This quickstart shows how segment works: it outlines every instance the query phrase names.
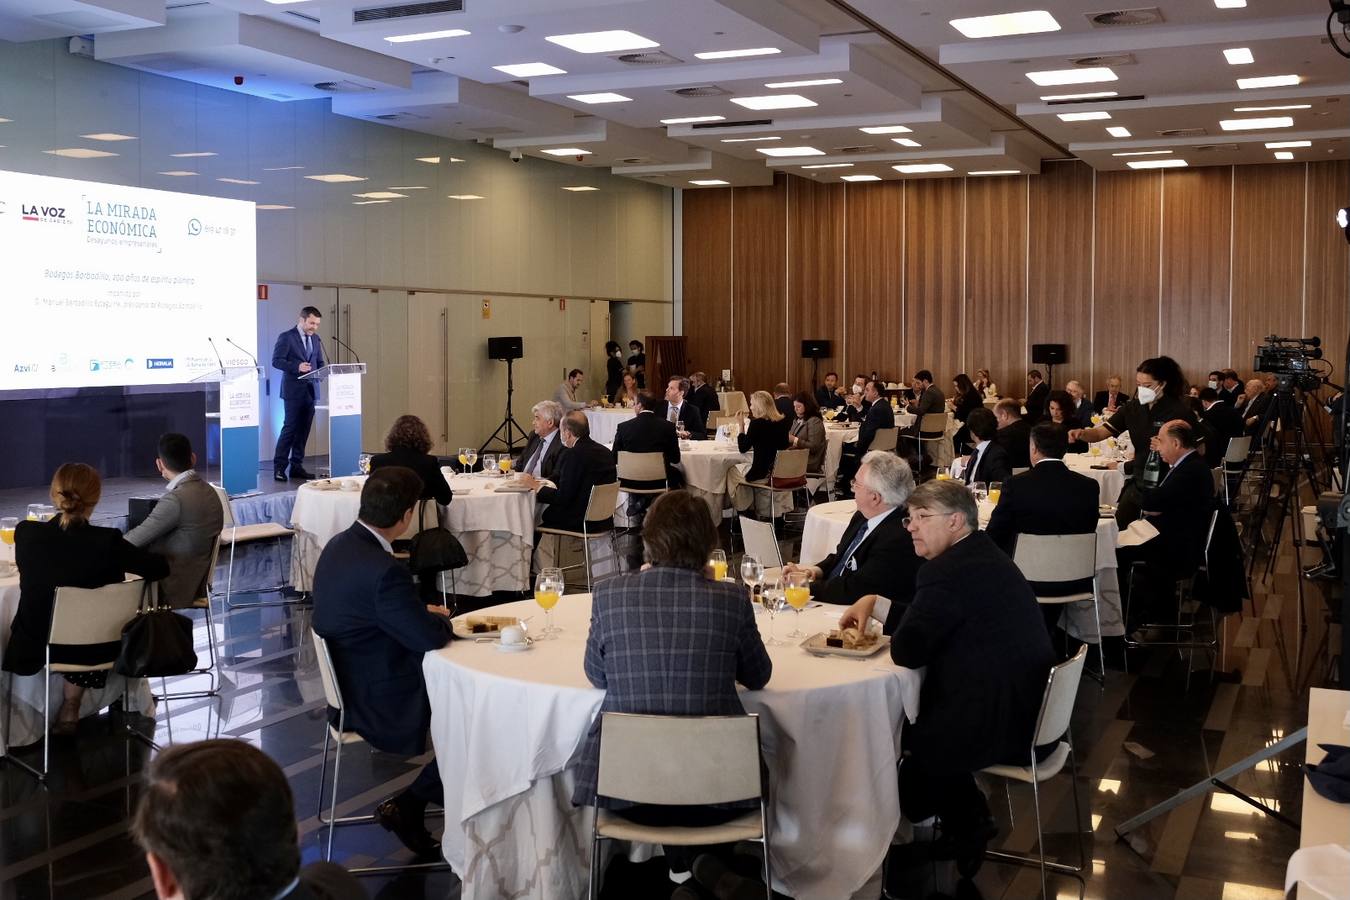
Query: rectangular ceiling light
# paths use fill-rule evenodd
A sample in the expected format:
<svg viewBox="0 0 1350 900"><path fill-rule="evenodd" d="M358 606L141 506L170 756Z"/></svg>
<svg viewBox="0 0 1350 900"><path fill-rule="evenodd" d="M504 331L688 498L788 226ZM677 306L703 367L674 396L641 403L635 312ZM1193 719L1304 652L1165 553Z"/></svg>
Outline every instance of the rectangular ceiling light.
<svg viewBox="0 0 1350 900"><path fill-rule="evenodd" d="M41 151L46 154L79 159L85 159L118 156L119 154L111 152L84 148L64 148Z"/></svg>
<svg viewBox="0 0 1350 900"><path fill-rule="evenodd" d="M912 139L906 138L893 138L892 141L902 146L913 148L923 147L921 143Z"/></svg>
<svg viewBox="0 0 1350 900"><path fill-rule="evenodd" d="M659 43L629 31L623 30L604 31L550 36L544 38L549 42L583 54L614 53L660 47Z"/></svg>
<svg viewBox="0 0 1350 900"><path fill-rule="evenodd" d="M171 157L178 158L188 158L211 157L219 155L215 152L207 151L200 151L198 152L192 152L176 153L170 154Z"/></svg>
<svg viewBox="0 0 1350 900"><path fill-rule="evenodd" d="M164 176L177 177L185 177L198 175L198 173L192 171L182 170L170 170L157 173Z"/></svg>
<svg viewBox="0 0 1350 900"><path fill-rule="evenodd" d="M1239 48L1230 48L1223 51L1225 57L1228 63L1232 65L1245 65L1254 63L1254 58L1249 48L1243 47Z"/></svg>
<svg viewBox="0 0 1350 900"><path fill-rule="evenodd" d="M771 89L786 89L843 84L842 79L836 78L824 78L820 79L815 79L794 81L766 83L765 87Z"/></svg>
<svg viewBox="0 0 1350 900"><path fill-rule="evenodd" d="M310 180L314 180L326 183L343 183L364 181L368 178L339 173L332 173L330 174L313 175L303 176L303 177Z"/></svg>
<svg viewBox="0 0 1350 900"><path fill-rule="evenodd" d="M539 77L551 75L566 74L567 71L543 62L532 62L528 63L493 66L495 70L500 71L515 78L524 78Z"/></svg>
<svg viewBox="0 0 1350 900"><path fill-rule="evenodd" d="M1128 128L1121 126L1109 126L1106 130L1112 137L1121 138L1128 138L1132 136Z"/></svg>
<svg viewBox="0 0 1350 900"><path fill-rule="evenodd" d="M1245 8L1247 4L1246 0L1214 0L1215 8L1224 9L1234 9Z"/></svg>
<svg viewBox="0 0 1350 900"><path fill-rule="evenodd" d="M853 167L854 163L833 163L831 164L821 164L805 165L800 168L804 169L825 169L849 167Z"/></svg>
<svg viewBox="0 0 1350 900"><path fill-rule="evenodd" d="M1294 74L1289 75L1267 76L1241 79L1237 79L1237 84L1240 89L1257 89L1274 87L1295 86L1301 83L1301 76Z"/></svg>
<svg viewBox="0 0 1350 900"><path fill-rule="evenodd" d="M1097 99L1109 98L1118 96L1118 92L1114 91L1102 91L1098 92L1092 92L1041 96L1040 99L1045 102Z"/></svg>
<svg viewBox="0 0 1350 900"><path fill-rule="evenodd" d="M1264 145L1268 149L1286 149L1305 148L1310 147L1312 142L1309 140L1294 140L1296 141L1269 142Z"/></svg>
<svg viewBox="0 0 1350 900"><path fill-rule="evenodd" d="M388 189L391 191L401 191L424 190L428 189L427 186L392 186Z"/></svg>
<svg viewBox="0 0 1350 900"><path fill-rule="evenodd" d="M457 194L453 195L448 195L448 199L463 200L480 200L485 198L481 195L471 194Z"/></svg>
<svg viewBox="0 0 1350 900"><path fill-rule="evenodd" d="M555 148L551 149L544 149L539 152L548 155L561 157L566 156L578 156L591 155L591 151L580 148Z"/></svg>
<svg viewBox="0 0 1350 900"><path fill-rule="evenodd" d="M242 185L256 185L261 183L255 180L239 179L227 177L219 177L215 179L219 182Z"/></svg>
<svg viewBox="0 0 1350 900"><path fill-rule="evenodd" d="M731 98L731 102L748 109L757 110L788 109L814 107L818 105L815 101L797 94L783 94L777 95Z"/></svg>
<svg viewBox="0 0 1350 900"><path fill-rule="evenodd" d="M394 43L417 42L421 41L451 38L470 35L469 31L461 29L449 29L436 31L390 36L384 38L386 42Z"/></svg>
<svg viewBox="0 0 1350 900"><path fill-rule="evenodd" d="M707 115L703 116L695 116L667 119L660 120L661 124L666 125L673 125L690 124L719 121L724 121L726 117L718 115Z"/></svg>
<svg viewBox="0 0 1350 900"><path fill-rule="evenodd" d="M870 174L858 174L856 175L847 175L841 176L841 180L848 182L871 182L883 180L879 176Z"/></svg>
<svg viewBox="0 0 1350 900"><path fill-rule="evenodd" d="M264 172L286 171L295 170L302 170L305 166L294 165L296 166L268 167L263 167Z"/></svg>
<svg viewBox="0 0 1350 900"><path fill-rule="evenodd" d="M415 159L418 161L430 164L438 164L442 161L440 156L430 156L426 157L419 157Z"/></svg>
<svg viewBox="0 0 1350 900"><path fill-rule="evenodd" d="M949 24L964 36L973 39L1051 32L1060 30L1060 25L1048 11L1041 10L1030 11L964 18L950 20Z"/></svg>
<svg viewBox="0 0 1350 900"><path fill-rule="evenodd" d="M722 139L721 142L728 143L755 142L768 142L781 140L780 136L767 136L763 137L752 137L738 138Z"/></svg>
<svg viewBox="0 0 1350 900"><path fill-rule="evenodd" d="M577 185L573 186L563 186L562 189L571 192L582 192L599 191L598 187L587 185Z"/></svg>
<svg viewBox="0 0 1350 900"><path fill-rule="evenodd" d="M569 99L586 104L601 104L623 102L631 102L632 98L613 92L599 92L597 93L592 93L573 95L567 95Z"/></svg>
<svg viewBox="0 0 1350 900"><path fill-rule="evenodd" d="M1110 67L1087 67L1073 69L1040 71L1026 73L1026 77L1039 86L1051 86L1115 81L1119 79Z"/></svg>
<svg viewBox="0 0 1350 900"><path fill-rule="evenodd" d="M799 146L797 147L788 147L756 148L757 152L774 157L795 157L821 155L825 155L824 152L816 148L807 146Z"/></svg>
<svg viewBox="0 0 1350 900"><path fill-rule="evenodd" d="M294 209L294 206L279 204L259 204L254 207L258 210L287 210Z"/></svg>
<svg viewBox="0 0 1350 900"><path fill-rule="evenodd" d="M371 192L353 194L353 196L362 199L389 199L404 198L408 195L391 191L375 191Z"/></svg>
<svg viewBox="0 0 1350 900"><path fill-rule="evenodd" d="M111 142L133 140L137 139L136 137L117 133L106 132L104 133L96 133L79 135L83 138L98 141Z"/></svg>
<svg viewBox="0 0 1350 900"><path fill-rule="evenodd" d="M1185 167L1189 164L1184 159L1160 159L1156 160L1141 160L1128 162L1127 166L1134 169L1152 169L1175 168Z"/></svg>
<svg viewBox="0 0 1350 900"><path fill-rule="evenodd" d="M1018 175L1022 174L1020 170L981 170L966 173L971 176L991 176L1014 175Z"/></svg>
<svg viewBox="0 0 1350 900"><path fill-rule="evenodd" d="M1290 160L1294 159L1294 154L1290 151L1276 151L1273 156L1279 160Z"/></svg>
<svg viewBox="0 0 1350 900"><path fill-rule="evenodd" d="M1268 129L1292 127L1294 123L1292 117L1284 116L1230 120L1220 120L1220 127L1225 131L1262 130Z"/></svg>
<svg viewBox="0 0 1350 900"><path fill-rule="evenodd" d="M1069 122L1088 121L1110 119L1111 117L1110 113L1105 111L1089 111L1085 112L1063 113L1057 115L1062 121Z"/></svg>
<svg viewBox="0 0 1350 900"><path fill-rule="evenodd" d="M692 180L688 183L698 186L725 186L729 184L727 181L719 179L701 179L697 180Z"/></svg>
<svg viewBox="0 0 1350 900"><path fill-rule="evenodd" d="M1111 154L1116 157L1130 157L1160 155L1170 155L1175 151L1169 150L1151 150L1149 151L1140 151L1118 152Z"/></svg>
<svg viewBox="0 0 1350 900"><path fill-rule="evenodd" d="M696 58L704 60L711 60L775 55L781 52L780 48L767 47L757 48L699 52L694 54Z"/></svg>
<svg viewBox="0 0 1350 900"><path fill-rule="evenodd" d="M939 163L931 163L927 164L904 164L892 166L893 169L904 174L918 174L942 172L948 172L953 171L952 167L948 165Z"/></svg>
<svg viewBox="0 0 1350 900"><path fill-rule="evenodd" d="M906 133L911 133L912 129L903 125L889 125L887 126L873 126L859 128L862 132L875 135Z"/></svg>
<svg viewBox="0 0 1350 900"><path fill-rule="evenodd" d="M1257 106L1235 108L1234 112L1253 112L1276 111L1311 109L1311 104L1291 104L1289 105Z"/></svg>
<svg viewBox="0 0 1350 900"><path fill-rule="evenodd" d="M362 200L358 201L353 201L353 205L372 205L389 203L389 200Z"/></svg>

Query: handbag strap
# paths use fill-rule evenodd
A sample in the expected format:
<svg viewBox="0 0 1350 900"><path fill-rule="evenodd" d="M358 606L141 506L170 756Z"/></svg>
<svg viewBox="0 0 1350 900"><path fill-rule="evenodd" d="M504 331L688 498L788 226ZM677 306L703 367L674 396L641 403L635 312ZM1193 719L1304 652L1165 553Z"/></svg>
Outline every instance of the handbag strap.
<svg viewBox="0 0 1350 900"><path fill-rule="evenodd" d="M145 578L142 583L141 599L138 608L138 612L151 612L159 609L157 586L157 582Z"/></svg>

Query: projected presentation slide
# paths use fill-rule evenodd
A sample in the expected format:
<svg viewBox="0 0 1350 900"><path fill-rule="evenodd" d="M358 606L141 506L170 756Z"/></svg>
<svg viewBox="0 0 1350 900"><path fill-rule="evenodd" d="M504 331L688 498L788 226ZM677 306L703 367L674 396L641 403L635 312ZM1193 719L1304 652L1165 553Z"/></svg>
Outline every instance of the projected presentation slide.
<svg viewBox="0 0 1350 900"><path fill-rule="evenodd" d="M249 202L0 171L0 245L5 263L0 269L0 391L99 386L182 384L224 365L252 365L248 354L256 354L256 249L254 204Z"/></svg>

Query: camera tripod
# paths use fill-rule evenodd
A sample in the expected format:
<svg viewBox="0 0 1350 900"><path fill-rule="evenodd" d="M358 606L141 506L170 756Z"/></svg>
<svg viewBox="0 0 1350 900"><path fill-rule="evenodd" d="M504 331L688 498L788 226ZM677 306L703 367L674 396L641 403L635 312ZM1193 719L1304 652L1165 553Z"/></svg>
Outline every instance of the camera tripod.
<svg viewBox="0 0 1350 900"><path fill-rule="evenodd" d="M504 417L502 421L492 434L479 449L480 456L495 440L504 445L509 453L514 454L517 442L515 432L519 433L520 443L524 444L528 440L527 433L514 418L512 411L513 383L513 359L505 359L508 369L506 401Z"/></svg>

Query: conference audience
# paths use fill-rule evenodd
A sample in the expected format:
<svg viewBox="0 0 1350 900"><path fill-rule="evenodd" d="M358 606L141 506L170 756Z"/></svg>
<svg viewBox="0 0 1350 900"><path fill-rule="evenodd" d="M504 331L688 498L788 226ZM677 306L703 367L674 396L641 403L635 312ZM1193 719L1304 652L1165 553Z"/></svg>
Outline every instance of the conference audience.
<svg viewBox="0 0 1350 900"><path fill-rule="evenodd" d="M280 395L284 408L283 425L276 442L273 463L275 481L284 482L290 479L305 480L313 477L302 465L306 445L314 417L319 387L311 380L300 380L306 375L327 365L321 339L317 336L322 314L316 307L306 306L301 309L296 327L282 332L275 342L271 365L282 372Z"/></svg>
<svg viewBox="0 0 1350 900"><path fill-rule="evenodd" d="M933 376L929 370L924 369L917 371L911 383L913 398L907 405L908 412L915 415L921 419L924 415L932 413L941 413L945 411L945 399L941 391L933 382ZM914 429L918 427L916 422Z"/></svg>
<svg viewBox="0 0 1350 900"><path fill-rule="evenodd" d="M566 379L556 389L553 401L559 404L564 412L575 410L585 409L588 405L585 401L578 399L578 392L584 381L584 374L582 370L574 368L569 371Z"/></svg>
<svg viewBox="0 0 1350 900"><path fill-rule="evenodd" d="M264 752L241 740L214 739L170 746L158 753L149 765L131 830L145 856L157 900L364 900L367 895L357 879L337 864L319 860L302 868L292 790L283 769Z"/></svg>
<svg viewBox="0 0 1350 900"><path fill-rule="evenodd" d="M959 872L972 877L997 829L973 773L998 763L1026 766L1049 670L1056 661L1034 594L1014 564L978 527L976 503L970 492L956 481L931 481L919 486L910 497L906 522L916 554L928 561L918 569L912 602L869 593L843 613L838 627L863 627L871 617L884 622L894 615L892 606L905 606L891 640L891 656L895 665L926 669L920 694L920 717L902 730L899 787L901 812L911 823L940 815L943 835L933 857L955 857Z"/></svg>
<svg viewBox="0 0 1350 900"><path fill-rule="evenodd" d="M811 591L813 599L832 604L852 604L866 595L882 593L896 600L893 617L881 616L887 634L893 632L905 605L913 595L915 574L921 565L910 534L905 527L906 505L915 489L913 474L905 461L886 451L872 451L866 455L854 479L854 491L857 508L835 550L815 565L789 564L783 572L805 571L811 580Z"/></svg>
<svg viewBox="0 0 1350 900"><path fill-rule="evenodd" d="M998 427L994 439L1007 453L1009 466L1014 469L1024 469L1030 466L1028 443L1030 439L1031 425L1021 416L1021 405L1018 400L1011 398L1004 398L996 404L993 411Z"/></svg>
<svg viewBox="0 0 1350 900"><path fill-rule="evenodd" d="M689 399L700 411L706 424L709 414L720 411L720 401L717 391L707 381L705 373L700 371L693 373L690 377L692 388Z"/></svg>
<svg viewBox="0 0 1350 900"><path fill-rule="evenodd" d="M1205 439L1204 454L1207 462L1212 468L1222 464L1230 439L1244 435L1245 423L1240 413L1232 406L1220 398L1219 391L1208 387L1200 391L1199 398L1203 411L1200 415L1201 421L1208 425L1214 439Z"/></svg>
<svg viewBox="0 0 1350 900"><path fill-rule="evenodd" d="M520 481L535 492L538 504L548 504L543 510L540 522L541 526L562 530L581 532L584 524L590 532L604 531L613 527L612 511L600 519L587 521L585 517L592 489L599 485L615 483L617 476L615 460L611 451L591 438L588 420L582 411L572 411L563 418L559 438L565 447L555 487L547 486L534 476L525 473L519 476ZM535 545L535 570L556 566L561 539L539 539Z"/></svg>
<svg viewBox="0 0 1350 900"><path fill-rule="evenodd" d="M835 372L828 372L825 377L823 384L816 389L816 402L820 409L838 409L844 405L844 399L839 393L839 375Z"/></svg>
<svg viewBox="0 0 1350 900"><path fill-rule="evenodd" d="M1130 395L1121 391L1122 378L1118 375L1113 375L1108 378L1106 390L1098 391L1094 398L1093 405L1098 412L1104 415L1112 415L1130 399Z"/></svg>
<svg viewBox="0 0 1350 900"><path fill-rule="evenodd" d="M996 384L992 380L990 373L988 369L978 369L973 384L980 391L985 399L989 399L998 400L999 396Z"/></svg>
<svg viewBox="0 0 1350 900"><path fill-rule="evenodd" d="M126 542L165 558L170 572L159 584L159 601L178 609L191 607L197 599L207 597L213 557L225 522L221 500L214 489L195 472L196 456L187 437L176 433L166 433L160 437L155 463L160 475L168 482L165 493L160 497L146 519L126 534Z"/></svg>
<svg viewBox="0 0 1350 900"><path fill-rule="evenodd" d="M386 452L372 456L369 467L371 472L390 466L399 466L410 469L418 476L422 483L421 500L433 499L440 505L450 505L453 499L452 491L442 473L439 460L429 452L433 444L427 426L418 416L404 415L395 420L385 440Z"/></svg>
<svg viewBox="0 0 1350 900"><path fill-rule="evenodd" d="M1222 372L1221 384L1218 388L1219 399L1235 409L1239 408L1239 399L1242 393L1243 385L1237 372L1232 369L1227 369Z"/></svg>
<svg viewBox="0 0 1350 900"><path fill-rule="evenodd" d="M663 403L659 403L654 412L676 425L677 431L686 433L689 438L702 440L706 437L706 418L698 407L686 400L690 387L690 381L680 376L672 376L667 383Z"/></svg>
<svg viewBox="0 0 1350 900"><path fill-rule="evenodd" d="M675 425L657 416L652 409L658 402L650 394L640 393L637 399L636 416L617 425L613 446L614 458L617 466L619 452L642 453L661 453L664 459L666 476L665 487L679 488L684 486L684 476L678 465L680 461L680 450ZM662 482L621 479L620 483L623 488L650 489L662 487Z"/></svg>
<svg viewBox="0 0 1350 900"><path fill-rule="evenodd" d="M751 454L751 462L738 464L727 472L727 494L731 497L734 508L740 511L748 510L754 502L754 491L747 483L764 483L771 475L778 451L788 449L791 421L782 415L770 394L764 391L755 391L751 397L748 423L737 437L739 452ZM741 412L741 420L745 422L745 413Z"/></svg>
<svg viewBox="0 0 1350 900"><path fill-rule="evenodd" d="M133 573L151 581L164 578L171 571L164 558L129 543L117 529L91 525L90 516L101 498L101 480L94 468L82 463L66 463L57 468L50 486L50 497L58 512L49 522L19 521L15 531L15 561L19 570L20 596L3 659L3 670L18 675L35 675L45 667L56 589L65 586L91 589L124 581L124 573ZM108 671L64 674L63 701L52 734L60 736L74 735L86 690L106 687ZM90 665L112 662L118 657L119 645L51 646L51 662Z"/></svg>
<svg viewBox="0 0 1350 900"><path fill-rule="evenodd" d="M1274 417L1267 414L1272 397L1266 390L1265 382L1260 378L1252 378L1245 383L1245 402L1241 410L1246 435L1256 437Z"/></svg>
<svg viewBox="0 0 1350 900"><path fill-rule="evenodd" d="M391 466L372 472L362 488L357 521L326 544L316 566L313 585L313 630L327 641L345 709L345 728L358 734L376 750L405 757L419 756L427 751L430 708L422 672L422 654L445 647L451 639L450 621L444 608L423 602L406 566L392 556L392 542L407 531L423 488L415 472L405 467ZM377 823L391 832L419 858L435 859L440 847L425 827L425 807L443 802L443 790L437 762L429 761L406 790L380 803L374 813ZM338 725L337 710L328 709L328 722Z"/></svg>
<svg viewBox="0 0 1350 900"><path fill-rule="evenodd" d="M524 448L513 464L514 470L539 478L556 482L562 459L564 447L559 437L559 427L563 414L562 408L554 401L542 401L532 406L532 432Z"/></svg>
<svg viewBox="0 0 1350 900"><path fill-rule="evenodd" d="M1096 409L1087 401L1086 391L1078 380L1071 380L1065 384L1065 391L1070 397L1072 401L1072 407L1068 414L1068 420L1078 427L1092 427L1092 417L1097 414Z"/></svg>
<svg viewBox="0 0 1350 900"><path fill-rule="evenodd" d="M621 377L621 384L613 399L614 404L621 406L631 406L640 391L638 387L637 378L633 373L625 371Z"/></svg>
<svg viewBox="0 0 1350 900"><path fill-rule="evenodd" d="M657 806L628 804L596 795L602 715L607 712L685 716L743 715L745 711L736 688L738 683L750 690L761 690L770 680L773 665L762 641L753 610L740 586L712 581L706 570L707 560L720 541L707 504L682 490L660 495L649 509L643 538L647 569L620 575L596 585L583 665L589 682L606 694L578 756L573 804L602 807L643 825L708 826L726 822L759 805L757 799L719 806ZM667 846L664 853L672 873L687 873L694 855L707 849Z"/></svg>
<svg viewBox="0 0 1350 900"><path fill-rule="evenodd" d="M1092 428L1090 418L1087 423L1079 422L1075 414L1075 405L1072 396L1066 391L1052 391L1049 395L1045 420L1064 429L1075 428ZM1069 448L1070 452L1086 452L1087 444L1081 441L1073 441Z"/></svg>
<svg viewBox="0 0 1350 900"><path fill-rule="evenodd" d="M628 361L628 370L635 376L637 389L641 390L646 388L645 366L646 362L646 356L642 342L635 340L629 342L630 354Z"/></svg>
<svg viewBox="0 0 1350 900"><path fill-rule="evenodd" d="M789 432L789 449L808 449L808 458L807 471L814 473L823 472L826 441L824 424L819 407L809 392L798 393L793 402L794 417Z"/></svg>
<svg viewBox="0 0 1350 900"><path fill-rule="evenodd" d="M773 400L775 405L781 414L790 421L794 416L792 392L790 386L784 382L780 382L773 387Z"/></svg>
<svg viewBox="0 0 1350 900"><path fill-rule="evenodd" d="M622 349L617 342L611 340L605 343L606 365L606 379L604 391L605 398L612 403L622 383L622 377L625 371L622 355Z"/></svg>
<svg viewBox="0 0 1350 900"><path fill-rule="evenodd" d="M969 413L976 409L983 409L983 394L974 385L968 375L962 373L957 375L953 381L954 394L949 403L952 405L952 417L963 424L953 436L953 455L961 455L963 449L969 440L970 433L966 424Z"/></svg>
<svg viewBox="0 0 1350 900"><path fill-rule="evenodd" d="M866 383L864 397L869 403L865 417L859 428L856 441L842 445L840 462L836 477L836 489L845 498L851 497L851 479L858 470L861 461L871 448L879 430L895 428L894 412L888 403L881 400L879 384L873 380Z"/></svg>
<svg viewBox="0 0 1350 900"><path fill-rule="evenodd" d="M1025 407L1027 420L1033 425L1046 416L1046 405L1048 401L1050 390L1049 386L1043 379L1041 373L1038 369L1032 369L1027 372L1028 394L1022 405Z"/></svg>
<svg viewBox="0 0 1350 900"><path fill-rule="evenodd" d="M970 455L964 458L962 476L965 484L1002 482L1011 477L1012 473L1007 451L994 440L997 430L997 422L993 413L982 408L971 413L968 425L975 445Z"/></svg>

